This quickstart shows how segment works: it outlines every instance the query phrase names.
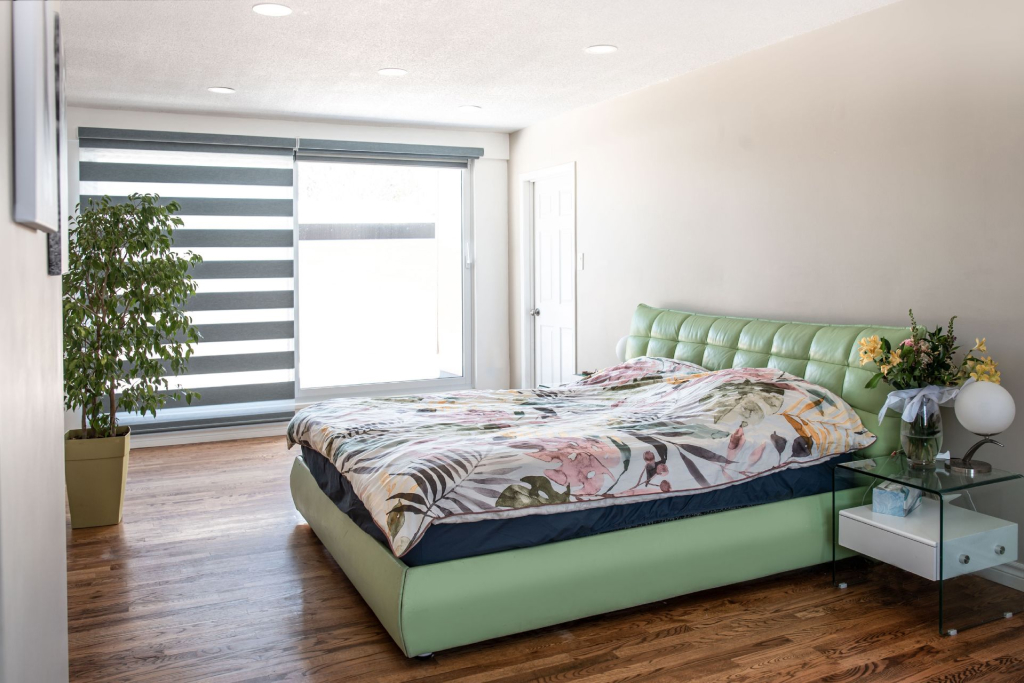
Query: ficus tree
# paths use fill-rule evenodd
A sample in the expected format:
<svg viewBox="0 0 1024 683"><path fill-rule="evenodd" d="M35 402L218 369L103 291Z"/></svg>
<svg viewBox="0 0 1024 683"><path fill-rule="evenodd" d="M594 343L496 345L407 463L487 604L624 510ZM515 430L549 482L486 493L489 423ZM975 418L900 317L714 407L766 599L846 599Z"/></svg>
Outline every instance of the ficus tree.
<svg viewBox="0 0 1024 683"><path fill-rule="evenodd" d="M173 233L183 222L173 215L181 207L173 201L161 207L159 195L133 194L123 203L115 204L106 196L83 207L78 205L69 230L69 267L63 281L65 403L68 409L82 408L82 429L86 439L117 435L117 414L122 411L155 414L171 397L191 403L198 393L170 385L166 377L183 374L199 337L184 306L198 288L189 271L203 260L191 251L181 254L173 250Z"/></svg>

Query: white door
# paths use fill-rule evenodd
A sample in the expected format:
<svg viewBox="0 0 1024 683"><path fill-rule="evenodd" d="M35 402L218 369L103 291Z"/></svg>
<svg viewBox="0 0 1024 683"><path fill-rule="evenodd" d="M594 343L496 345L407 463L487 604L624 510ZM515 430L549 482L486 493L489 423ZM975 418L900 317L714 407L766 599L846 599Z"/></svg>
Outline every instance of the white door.
<svg viewBox="0 0 1024 683"><path fill-rule="evenodd" d="M534 317L534 382L540 386L554 386L571 380L576 368L575 241L574 175L570 169L558 174L541 178L534 182L533 204L534 222L534 301L531 313Z"/></svg>

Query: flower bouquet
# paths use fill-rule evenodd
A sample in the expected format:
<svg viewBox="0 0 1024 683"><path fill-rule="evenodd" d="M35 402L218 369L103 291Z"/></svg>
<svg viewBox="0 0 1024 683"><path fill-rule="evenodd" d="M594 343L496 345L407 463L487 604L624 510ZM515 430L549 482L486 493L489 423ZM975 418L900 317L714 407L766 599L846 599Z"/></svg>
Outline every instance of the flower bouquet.
<svg viewBox="0 0 1024 683"><path fill-rule="evenodd" d="M860 365L875 364L877 371L865 385L870 389L883 382L893 387L879 415L879 424L889 408L902 411L901 444L911 466L931 469L942 444L942 422L939 407L952 401L963 384L970 381L1000 382L1000 374L992 357L979 355L987 352L985 339L976 339L976 344L958 364L954 359L958 348L954 331L955 316L951 318L945 331L941 326L931 330L918 325L911 310L911 336L895 346L887 339L876 336L862 338L859 343Z"/></svg>

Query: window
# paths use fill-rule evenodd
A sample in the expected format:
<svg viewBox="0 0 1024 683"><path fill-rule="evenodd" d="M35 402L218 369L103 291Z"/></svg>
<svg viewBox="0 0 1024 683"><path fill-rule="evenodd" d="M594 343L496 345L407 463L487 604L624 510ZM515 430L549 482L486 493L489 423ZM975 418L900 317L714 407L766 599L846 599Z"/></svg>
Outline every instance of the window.
<svg viewBox="0 0 1024 683"><path fill-rule="evenodd" d="M411 392L470 387L470 281L466 258L471 252L469 165L484 152L476 148L93 128L79 128L79 173L81 201L109 194L115 201L134 193L158 193L165 202L178 201L184 226L175 233L175 248L200 253L205 260L193 272L199 290L186 307L201 336L185 375L167 377L169 385L195 389L202 395L189 406L172 400L155 416L124 415L122 421L138 433L282 421L293 415L296 397L311 400L339 395Z"/></svg>
<svg viewBox="0 0 1024 683"><path fill-rule="evenodd" d="M443 166L397 165L351 161L315 160L298 162L297 185L298 368L297 377L299 394L357 393L368 385L390 384L396 390L415 382L432 388L468 386L468 281L464 257L467 241L464 229L466 168Z"/></svg>

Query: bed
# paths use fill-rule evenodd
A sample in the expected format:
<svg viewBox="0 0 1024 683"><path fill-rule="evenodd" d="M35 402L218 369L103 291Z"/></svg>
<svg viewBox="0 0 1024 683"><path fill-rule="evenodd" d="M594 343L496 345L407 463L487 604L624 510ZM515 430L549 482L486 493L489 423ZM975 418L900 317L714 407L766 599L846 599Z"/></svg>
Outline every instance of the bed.
<svg viewBox="0 0 1024 683"><path fill-rule="evenodd" d="M444 502L424 517L421 496L434 481L409 475L411 489L382 478L375 463L388 459L366 447L349 465L345 476L332 478L327 456L340 438L337 429L327 435L331 414L355 409L350 402L301 410L289 428L290 438L303 447L292 468L290 485L296 507L406 655L415 656L825 562L832 558L831 490L822 492L830 463L810 458L783 469L761 454L748 467L751 481L717 481L719 471L735 472L724 464L743 437L733 432L718 455L692 445L684 446L701 466L663 470L660 450L638 451L632 473L641 472L638 484L619 484L630 465L621 423L600 438L620 448L584 471L587 478L569 482L547 461L549 481L515 468L524 464L511 450L469 497ZM688 387L730 374L727 369L764 368L751 374L769 384L788 376L805 391L838 395L871 431L870 439L852 427L829 437L864 447L845 457L886 457L898 444L898 419L889 416L879 426L876 415L888 391L863 388L872 372L859 366L857 340L873 334L898 336L905 328L821 325L693 314L640 305L635 311L626 346L626 359L674 359L671 374L637 390L634 377L628 393L645 395ZM592 389L580 388L575 411L564 425L543 421L547 397L531 393L526 411L533 422L510 433L539 441L544 429L562 435L578 422L588 435L602 430L605 413L593 413ZM479 409L499 423L507 412L521 418L523 394L513 392ZM414 435L419 399L410 396L397 419ZM858 504L864 491L854 488L838 492L840 506ZM455 468L441 440L435 457ZM696 476L703 488L688 496L680 495ZM786 458L800 458L791 435ZM736 501L737 483L745 488L746 501ZM373 426L394 435L395 424ZM564 498L570 489L590 495ZM625 401L609 404L621 412ZM701 366L691 373L683 365Z"/></svg>

